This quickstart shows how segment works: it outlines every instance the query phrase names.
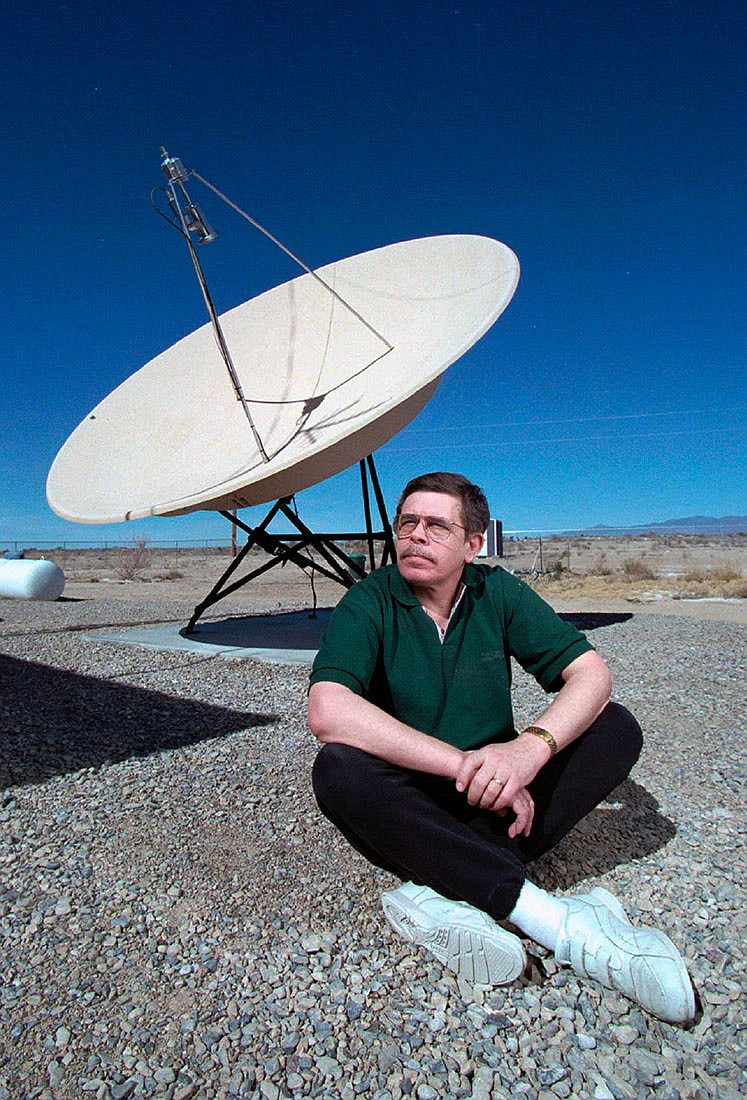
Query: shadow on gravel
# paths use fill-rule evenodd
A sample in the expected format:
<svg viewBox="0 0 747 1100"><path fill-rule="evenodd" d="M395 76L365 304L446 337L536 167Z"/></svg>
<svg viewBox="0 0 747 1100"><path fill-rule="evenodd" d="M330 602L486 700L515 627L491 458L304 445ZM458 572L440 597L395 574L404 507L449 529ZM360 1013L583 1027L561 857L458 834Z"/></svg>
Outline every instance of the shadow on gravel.
<svg viewBox="0 0 747 1100"><path fill-rule="evenodd" d="M617 623L626 622L633 618L633 612L606 613L602 612L567 612L558 614L562 620L572 623L577 629L586 632L599 628L609 626Z"/></svg>
<svg viewBox="0 0 747 1100"><path fill-rule="evenodd" d="M225 735L241 729L267 725L277 720L277 715L239 711L66 671L0 654L0 789L44 781L52 776L174 748Z"/></svg>
<svg viewBox="0 0 747 1100"><path fill-rule="evenodd" d="M606 802L591 812L549 853L532 864L532 880L547 890L570 889L583 879L604 874L616 867L644 857L660 849L676 835L676 828L673 822L660 812L657 800L642 786L628 778L612 792Z"/></svg>

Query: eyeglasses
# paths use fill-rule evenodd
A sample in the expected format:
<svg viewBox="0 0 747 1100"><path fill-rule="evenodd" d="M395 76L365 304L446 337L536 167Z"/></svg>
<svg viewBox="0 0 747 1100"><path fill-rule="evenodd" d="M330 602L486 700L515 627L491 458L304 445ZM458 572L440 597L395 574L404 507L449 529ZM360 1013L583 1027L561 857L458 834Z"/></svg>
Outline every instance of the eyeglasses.
<svg viewBox="0 0 747 1100"><path fill-rule="evenodd" d="M405 539L411 537L421 522L425 533L435 542L446 542L456 527L466 532L466 527L443 517L433 516L423 516L412 514L400 514L394 518L392 525L394 531L398 539Z"/></svg>

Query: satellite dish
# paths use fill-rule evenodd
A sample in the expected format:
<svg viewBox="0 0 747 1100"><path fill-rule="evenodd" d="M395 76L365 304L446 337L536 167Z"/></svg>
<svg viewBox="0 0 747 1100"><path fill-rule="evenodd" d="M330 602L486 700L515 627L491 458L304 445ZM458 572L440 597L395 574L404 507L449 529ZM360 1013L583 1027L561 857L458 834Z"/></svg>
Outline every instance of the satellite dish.
<svg viewBox="0 0 747 1100"><path fill-rule="evenodd" d="M511 300L519 278L519 263L511 249L496 240L476 235L450 235L405 241L338 261L273 289L221 315L220 323L236 374L232 377L216 342L213 326L208 323L154 358L102 401L69 437L52 464L47 483L48 502L58 515L78 523L108 523L154 515L178 515L197 510L232 510L290 496L337 473L374 452L413 419L432 396L445 369L483 336Z"/></svg>

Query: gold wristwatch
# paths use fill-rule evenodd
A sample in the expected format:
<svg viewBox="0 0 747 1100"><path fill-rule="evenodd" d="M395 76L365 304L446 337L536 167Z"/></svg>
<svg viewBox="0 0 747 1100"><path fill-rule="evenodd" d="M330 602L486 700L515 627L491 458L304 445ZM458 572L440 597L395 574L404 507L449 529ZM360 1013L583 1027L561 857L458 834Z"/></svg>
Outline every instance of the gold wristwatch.
<svg viewBox="0 0 747 1100"><path fill-rule="evenodd" d="M558 751L557 743L553 735L547 730L541 727L534 725L530 725L521 732L526 733L530 733L540 738L549 746L552 756Z"/></svg>

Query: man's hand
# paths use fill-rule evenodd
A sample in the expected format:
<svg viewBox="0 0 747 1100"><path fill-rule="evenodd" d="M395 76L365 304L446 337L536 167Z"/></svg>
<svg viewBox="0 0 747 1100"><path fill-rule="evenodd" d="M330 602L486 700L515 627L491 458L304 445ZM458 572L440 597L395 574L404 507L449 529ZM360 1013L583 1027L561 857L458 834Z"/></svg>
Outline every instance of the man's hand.
<svg viewBox="0 0 747 1100"><path fill-rule="evenodd" d="M533 823L535 808L533 799L527 788L522 788L517 794L509 807L496 810L497 815L502 817L513 811L515 819L509 827L508 834L511 838L521 835L529 836Z"/></svg>
<svg viewBox="0 0 747 1100"><path fill-rule="evenodd" d="M551 751L541 740L530 735L530 739L520 738L510 742L493 744L465 752L462 763L456 777L456 789L465 793L470 804L503 815L511 809L517 815L509 830L509 836L529 835L534 813L534 804L527 788L549 756Z"/></svg>

